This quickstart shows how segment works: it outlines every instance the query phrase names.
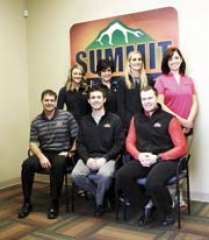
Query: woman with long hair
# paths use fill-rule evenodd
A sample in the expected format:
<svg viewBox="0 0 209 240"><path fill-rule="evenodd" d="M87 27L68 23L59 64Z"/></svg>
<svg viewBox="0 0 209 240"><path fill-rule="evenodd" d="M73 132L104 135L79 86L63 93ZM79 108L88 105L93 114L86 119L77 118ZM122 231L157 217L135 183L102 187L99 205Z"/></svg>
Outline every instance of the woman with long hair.
<svg viewBox="0 0 209 240"><path fill-rule="evenodd" d="M77 121L79 123L82 116L87 114L89 110L89 107L87 101L87 85L84 76L86 75L82 66L78 64L74 64L71 68L68 73L67 79L64 87L61 88L58 95L57 108L62 109L66 106L66 109L71 112Z"/></svg>
<svg viewBox="0 0 209 240"><path fill-rule="evenodd" d="M152 86L154 85L154 81L150 78L148 77L146 73L142 54L138 51L131 51L128 56L126 66L125 73L125 77L119 81L120 93L120 99L119 114L123 120L124 126L127 130L129 127L130 121L132 117L135 113L140 112L142 109L141 101L140 96L140 90L146 86L148 85Z"/></svg>
<svg viewBox="0 0 209 240"><path fill-rule="evenodd" d="M161 65L162 74L156 79L155 87L156 87L159 93L159 101L162 106L164 110L172 114L180 121L183 131L187 137L188 145L190 148L193 131L194 124L198 109L197 96L195 87L193 79L186 74L186 63L184 58L179 48L175 47L169 47L166 51L163 57ZM187 206L183 199L182 191L181 189L180 205L181 209L185 209ZM171 188L171 193L174 192Z"/></svg>
<svg viewBox="0 0 209 240"><path fill-rule="evenodd" d="M193 129L198 107L197 100L197 96L195 88L193 79L186 74L186 63L184 58L180 50L176 47L168 48L163 57L161 66L162 74L156 80L155 86L159 93L159 101L163 107L165 111L166 111L174 115L180 122L182 126L183 130L186 135L192 134Z"/></svg>

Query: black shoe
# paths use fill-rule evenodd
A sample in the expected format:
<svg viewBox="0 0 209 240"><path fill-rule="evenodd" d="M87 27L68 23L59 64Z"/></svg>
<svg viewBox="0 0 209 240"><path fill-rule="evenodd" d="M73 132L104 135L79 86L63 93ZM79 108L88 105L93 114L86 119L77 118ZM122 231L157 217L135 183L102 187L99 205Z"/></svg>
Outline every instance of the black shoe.
<svg viewBox="0 0 209 240"><path fill-rule="evenodd" d="M144 208L143 212L140 218L139 219L138 225L141 226L145 226L151 223L152 221L152 215L155 209L156 208L152 207L150 208Z"/></svg>
<svg viewBox="0 0 209 240"><path fill-rule="evenodd" d="M48 211L47 217L49 218L47 219L56 219L58 215L59 211L58 209L58 205L51 205Z"/></svg>
<svg viewBox="0 0 209 240"><path fill-rule="evenodd" d="M96 205L94 213L94 216L99 217L101 217L104 213L105 212L104 209L103 205Z"/></svg>
<svg viewBox="0 0 209 240"><path fill-rule="evenodd" d="M169 213L171 214L167 214L164 218L162 222L162 226L168 226L174 224L175 220L175 217L173 213Z"/></svg>
<svg viewBox="0 0 209 240"><path fill-rule="evenodd" d="M22 207L21 210L18 215L18 218L24 218L28 216L32 209L32 205L30 203L26 202L25 202Z"/></svg>

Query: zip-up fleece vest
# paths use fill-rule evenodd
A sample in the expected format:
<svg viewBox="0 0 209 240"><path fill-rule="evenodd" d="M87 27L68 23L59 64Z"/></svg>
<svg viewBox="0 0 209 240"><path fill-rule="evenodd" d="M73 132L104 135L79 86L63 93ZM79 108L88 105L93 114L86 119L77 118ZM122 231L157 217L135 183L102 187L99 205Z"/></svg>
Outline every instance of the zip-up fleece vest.
<svg viewBox="0 0 209 240"><path fill-rule="evenodd" d="M166 112L164 112L160 107L158 110L151 115L151 117L143 115L145 114L143 113L137 113L134 118L134 122L136 131L137 139L137 149L142 152L150 152L154 154L158 154L170 149L173 148L173 144L170 137L168 130L170 121L173 117L172 115Z"/></svg>

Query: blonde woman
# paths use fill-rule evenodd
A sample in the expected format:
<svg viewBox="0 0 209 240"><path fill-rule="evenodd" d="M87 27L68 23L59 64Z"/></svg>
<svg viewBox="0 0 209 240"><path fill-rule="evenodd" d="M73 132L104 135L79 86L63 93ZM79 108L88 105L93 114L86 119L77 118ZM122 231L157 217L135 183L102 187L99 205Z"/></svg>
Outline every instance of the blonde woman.
<svg viewBox="0 0 209 240"><path fill-rule="evenodd" d="M120 80L119 82L120 100L118 108L119 108L118 113L121 117L123 122L126 129L129 127L130 121L132 117L135 113L139 112L143 109L142 108L140 97L140 90L146 86L148 85L152 86L154 85L154 81L148 77L145 70L143 58L142 54L138 51L133 51L129 53L126 66L125 74L125 78Z"/></svg>
<svg viewBox="0 0 209 240"><path fill-rule="evenodd" d="M71 68L68 73L67 79L64 87L61 88L59 92L58 97L57 108L59 109L63 109L66 105L66 109L72 113L74 117L77 121L79 123L82 116L87 114L89 110L89 107L87 101L87 85L84 76L86 75L82 66L78 64L74 64Z"/></svg>

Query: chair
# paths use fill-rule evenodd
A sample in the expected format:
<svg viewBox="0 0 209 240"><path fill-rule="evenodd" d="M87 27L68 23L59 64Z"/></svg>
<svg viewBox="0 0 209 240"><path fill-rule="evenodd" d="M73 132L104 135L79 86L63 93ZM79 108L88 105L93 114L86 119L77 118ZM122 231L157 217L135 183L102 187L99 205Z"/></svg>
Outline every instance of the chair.
<svg viewBox="0 0 209 240"><path fill-rule="evenodd" d="M75 152L73 151L72 150L66 158L66 164L64 170L64 178L65 194L66 212L69 212L69 199L68 182L68 174L71 174L73 168L75 164L75 160L76 162L74 155L75 157ZM51 193L51 173L50 169L41 169L35 172L38 174L44 175L48 175L49 176L50 190ZM28 152L28 156L31 156L32 154L31 150L29 148Z"/></svg>
<svg viewBox="0 0 209 240"><path fill-rule="evenodd" d="M181 228L181 219L180 200L180 181L186 178L187 202L188 205L187 212L189 216L191 211L190 200L190 192L189 173L189 167L188 165L190 157L190 154L187 155L182 157L181 157L177 166L176 171L176 175L168 180L167 185L176 185L176 191L177 201L176 205L178 220L178 228ZM123 204L123 218L125 222L127 219L127 213L128 203L125 199L122 204ZM119 217L119 199L118 192L116 192L116 219L120 218ZM140 178L136 180L137 184L144 186L145 186L147 178Z"/></svg>
<svg viewBox="0 0 209 240"><path fill-rule="evenodd" d="M72 196L71 203L72 203L71 207L71 211L74 212L75 208L74 201L75 189L75 185L73 181L72 182ZM122 164L122 154L118 154L118 157L117 155L115 162L116 160L115 169L118 169ZM88 175L88 177L91 181L95 181L97 177L97 173L92 173ZM112 193L112 189L114 194L114 180L113 183L109 190L107 192L107 196L108 196ZM86 191L84 191L85 193L85 199L88 200L88 195Z"/></svg>

